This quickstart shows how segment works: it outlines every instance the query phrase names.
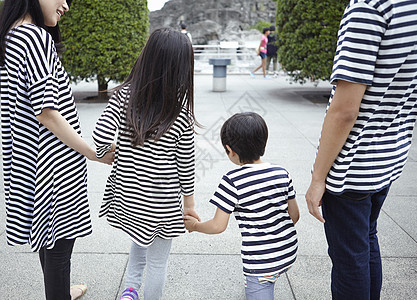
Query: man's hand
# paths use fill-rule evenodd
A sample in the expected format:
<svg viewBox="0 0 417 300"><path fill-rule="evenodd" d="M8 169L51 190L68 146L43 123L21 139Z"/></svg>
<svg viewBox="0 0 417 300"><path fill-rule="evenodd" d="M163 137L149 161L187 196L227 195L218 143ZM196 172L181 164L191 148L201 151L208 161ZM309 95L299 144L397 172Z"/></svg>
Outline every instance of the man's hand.
<svg viewBox="0 0 417 300"><path fill-rule="evenodd" d="M319 220L320 222L324 223L325 221L319 209L322 203L322 198L325 191L325 182L322 182L312 181L309 188L308 189L305 196L309 211L309 213Z"/></svg>

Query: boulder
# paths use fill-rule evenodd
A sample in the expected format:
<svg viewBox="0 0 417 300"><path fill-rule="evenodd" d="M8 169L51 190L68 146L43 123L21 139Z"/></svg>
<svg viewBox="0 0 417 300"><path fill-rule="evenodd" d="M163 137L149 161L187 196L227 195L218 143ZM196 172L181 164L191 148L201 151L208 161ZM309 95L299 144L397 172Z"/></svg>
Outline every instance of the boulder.
<svg viewBox="0 0 417 300"><path fill-rule="evenodd" d="M260 32L249 28L256 24L260 21L265 21L274 24L275 20L276 2L272 0L169 0L161 10L155 11L150 13L150 31L160 27L167 27L178 28L181 23L187 24L187 30L191 33L193 40L193 44L212 44L224 41L236 41L241 44L247 41L260 41Z"/></svg>

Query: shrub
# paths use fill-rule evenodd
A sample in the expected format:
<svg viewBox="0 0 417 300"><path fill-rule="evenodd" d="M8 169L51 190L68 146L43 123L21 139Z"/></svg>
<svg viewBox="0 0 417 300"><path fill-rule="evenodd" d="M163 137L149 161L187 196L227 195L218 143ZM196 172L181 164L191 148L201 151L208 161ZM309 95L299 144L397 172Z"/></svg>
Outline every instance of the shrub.
<svg viewBox="0 0 417 300"><path fill-rule="evenodd" d="M108 82L112 80L119 82L126 78L145 43L148 35L149 22L147 4L147 0L73 0L70 11L65 14L60 25L63 42L66 48L62 58L63 64L72 81L87 80L97 80L99 91L106 90Z"/></svg>
<svg viewBox="0 0 417 300"><path fill-rule="evenodd" d="M337 40L337 34L343 12L350 0L322 0L318 1L308 0L277 0L276 30L278 37L278 58L284 70L296 81L303 83L308 79L312 81L321 80L326 80L330 79Z"/></svg>
<svg viewBox="0 0 417 300"><path fill-rule="evenodd" d="M263 28L268 27L270 27L272 24L270 22L264 21L260 20L262 21L258 21L256 25L251 26L250 29L256 29L262 33L263 29Z"/></svg>

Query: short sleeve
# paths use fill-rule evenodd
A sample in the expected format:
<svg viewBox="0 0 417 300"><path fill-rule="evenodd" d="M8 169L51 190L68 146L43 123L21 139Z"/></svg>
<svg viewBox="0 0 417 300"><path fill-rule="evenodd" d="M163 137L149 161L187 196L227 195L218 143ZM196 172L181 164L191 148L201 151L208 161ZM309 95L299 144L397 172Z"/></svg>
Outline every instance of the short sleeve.
<svg viewBox="0 0 417 300"><path fill-rule="evenodd" d="M237 190L232 181L226 174L222 179L210 201L213 204L225 212L230 214L234 211L236 206L238 202L238 197Z"/></svg>
<svg viewBox="0 0 417 300"><path fill-rule="evenodd" d="M94 130L92 135L95 146L96 146L97 158L102 158L107 153L111 150L112 144L114 142L116 133L120 126L122 103L124 104L128 95L128 88L125 88L113 94L110 98L108 103L105 109L96 123Z"/></svg>
<svg viewBox="0 0 417 300"><path fill-rule="evenodd" d="M287 173L288 178L287 189L287 198L288 200L293 199L296 197L296 193L294 188L293 186L293 182L291 177L289 173Z"/></svg>
<svg viewBox="0 0 417 300"><path fill-rule="evenodd" d="M381 40L387 27L387 23L383 16L374 8L363 2L357 2L346 8L339 29L337 46L330 83L334 84L339 80L345 80L350 82L371 85L373 80L375 67Z"/></svg>
<svg viewBox="0 0 417 300"><path fill-rule="evenodd" d="M58 97L59 85L57 75L57 71L58 59L54 43L49 33L42 29L40 29L32 32L29 38L27 52L27 58L26 65L27 67L26 74L29 98L32 104L35 115L41 114L44 108L58 109Z"/></svg>

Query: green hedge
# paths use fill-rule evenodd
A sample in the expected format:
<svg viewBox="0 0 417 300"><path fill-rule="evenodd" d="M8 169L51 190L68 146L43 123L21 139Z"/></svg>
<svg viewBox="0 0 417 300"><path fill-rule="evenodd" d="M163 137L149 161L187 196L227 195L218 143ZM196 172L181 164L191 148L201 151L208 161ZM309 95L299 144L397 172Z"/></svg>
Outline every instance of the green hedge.
<svg viewBox="0 0 417 300"><path fill-rule="evenodd" d="M66 48L62 58L63 64L72 81L85 80L98 80L99 90L107 89L107 83L111 80L120 82L126 78L145 43L148 36L149 20L146 0L74 0L69 11L64 15L60 24L63 42Z"/></svg>
<svg viewBox="0 0 417 300"><path fill-rule="evenodd" d="M272 24L269 22L261 20L262 21L258 21L256 25L250 27L250 29L256 29L262 33L263 32L263 28L268 27L270 27Z"/></svg>
<svg viewBox="0 0 417 300"><path fill-rule="evenodd" d="M330 78L337 40L337 34L343 12L350 0L322 0L318 1L310 0L277 0L276 31L277 31L279 48L278 51L278 58L284 70L296 81L303 83L307 80L315 81L320 79L327 80Z"/></svg>

